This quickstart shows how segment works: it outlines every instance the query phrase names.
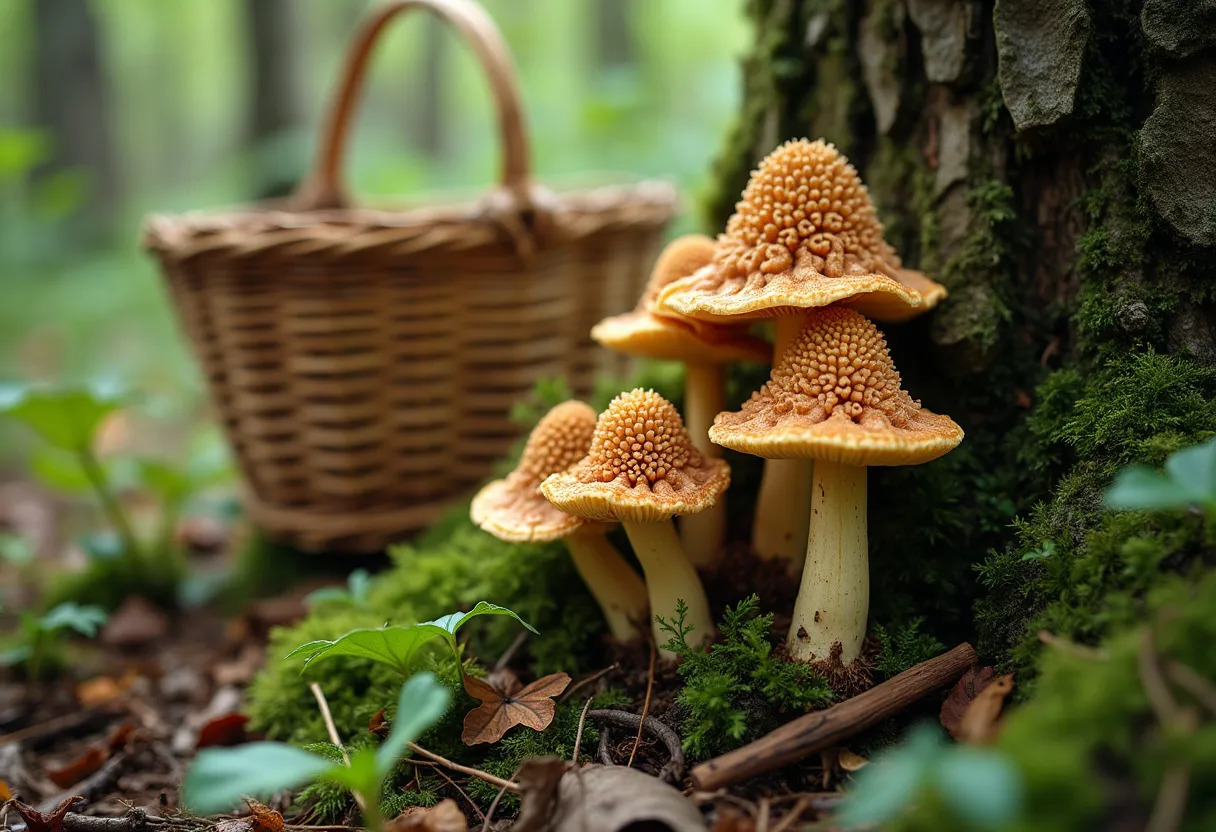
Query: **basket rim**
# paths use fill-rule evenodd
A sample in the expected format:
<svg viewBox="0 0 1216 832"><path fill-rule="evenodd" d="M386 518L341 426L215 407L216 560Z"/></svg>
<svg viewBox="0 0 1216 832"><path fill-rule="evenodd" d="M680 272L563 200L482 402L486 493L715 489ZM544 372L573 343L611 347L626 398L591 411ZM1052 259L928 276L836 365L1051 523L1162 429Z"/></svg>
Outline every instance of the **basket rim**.
<svg viewBox="0 0 1216 832"><path fill-rule="evenodd" d="M148 250L179 259L221 253L231 256L248 256L305 243L314 255L331 246L347 253L367 245L378 249L408 246L410 253L438 247L466 248L508 238L518 243L521 234L563 239L580 238L613 229L662 227L678 212L679 200L675 184L665 180L645 180L637 182L555 192L536 186L527 209L531 215L526 225L513 197L503 190L491 190L478 199L448 204L413 206L400 209L363 207L310 210L292 209L288 200L274 200L226 209L149 214L143 222L143 246Z"/></svg>

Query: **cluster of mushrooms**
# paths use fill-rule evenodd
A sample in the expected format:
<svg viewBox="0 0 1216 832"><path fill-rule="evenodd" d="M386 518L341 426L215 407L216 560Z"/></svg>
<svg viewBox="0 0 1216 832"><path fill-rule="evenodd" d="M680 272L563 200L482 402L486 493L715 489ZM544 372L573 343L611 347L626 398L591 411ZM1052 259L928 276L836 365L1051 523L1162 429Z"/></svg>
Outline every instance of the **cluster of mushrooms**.
<svg viewBox="0 0 1216 832"><path fill-rule="evenodd" d="M602 321L591 333L601 345L635 356L682 361L686 367L685 416L655 392L638 389L619 395L598 418L590 406L571 400L552 409L533 430L516 471L482 489L471 504L474 523L503 540L539 542L563 539L616 639L629 640L640 622L673 615L678 599L686 604L692 644L709 642L715 632L698 569L714 567L723 550L729 468L721 458L721 447L766 458L753 526L752 549L760 558L784 561L801 580L786 646L792 659L850 665L858 659L865 638L869 603L866 467L923 464L952 450L964 438L961 428L948 417L929 412L906 392L875 321L903 322L937 305L946 290L921 273L901 268L857 172L831 144L796 139L776 149L753 173L734 214L717 240L695 235L674 240L661 255L637 309ZM736 412L723 412L724 365L772 360L771 378ZM615 522L622 524L645 575L640 578L605 536ZM776 324L772 345L749 330L766 319Z"/></svg>

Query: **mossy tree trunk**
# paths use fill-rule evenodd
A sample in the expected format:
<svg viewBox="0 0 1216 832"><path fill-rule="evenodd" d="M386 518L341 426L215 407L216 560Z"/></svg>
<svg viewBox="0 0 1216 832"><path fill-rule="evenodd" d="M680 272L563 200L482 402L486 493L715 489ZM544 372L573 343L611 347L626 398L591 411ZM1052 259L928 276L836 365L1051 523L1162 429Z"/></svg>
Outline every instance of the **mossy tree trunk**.
<svg viewBox="0 0 1216 832"><path fill-rule="evenodd" d="M1165 528L1157 518L1137 518L1115 535L1100 496L1114 471L1131 462L1160 463L1166 454L1216 431L1216 307L1216 14L1165 0L865 0L753 0L756 41L746 61L744 110L717 167L717 187L708 204L709 226L720 229L755 162L785 139L803 136L833 140L863 173L893 242L907 261L947 284L952 294L938 310L911 324L884 327L909 391L961 423L968 434L962 448L933 465L873 472L870 511L876 621L897 624L921 615L943 640L975 635L991 658L1022 664L1033 658L1039 626L1079 640L1096 639L1117 622L1098 615L1117 601L1132 613L1154 576L1214 562L1196 529ZM1157 555L1129 566L1119 547L1130 537L1155 542Z"/></svg>

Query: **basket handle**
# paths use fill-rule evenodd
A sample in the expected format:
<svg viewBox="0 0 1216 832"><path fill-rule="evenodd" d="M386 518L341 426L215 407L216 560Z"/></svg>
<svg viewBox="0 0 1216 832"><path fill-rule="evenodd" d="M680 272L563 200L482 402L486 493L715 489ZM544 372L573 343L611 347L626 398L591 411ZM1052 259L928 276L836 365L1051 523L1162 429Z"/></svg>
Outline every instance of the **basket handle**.
<svg viewBox="0 0 1216 832"><path fill-rule="evenodd" d="M295 210L315 210L347 207L349 201L343 180L342 161L345 155L349 123L361 92L369 59L375 45L387 24L401 12L416 8L426 9L455 28L473 50L489 80L497 111L502 147L501 184L523 207L530 203L530 151L513 62L508 48L492 18L473 0L395 0L379 8L362 24L346 57L337 98L328 111L312 171L290 201Z"/></svg>

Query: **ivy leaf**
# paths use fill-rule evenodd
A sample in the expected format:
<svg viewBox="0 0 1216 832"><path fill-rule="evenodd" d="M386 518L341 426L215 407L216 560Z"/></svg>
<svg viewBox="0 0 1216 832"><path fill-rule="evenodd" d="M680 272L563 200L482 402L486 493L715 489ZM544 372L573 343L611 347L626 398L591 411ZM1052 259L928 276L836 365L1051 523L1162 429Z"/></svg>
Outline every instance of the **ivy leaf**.
<svg viewBox="0 0 1216 832"><path fill-rule="evenodd" d="M958 747L952 749L940 761L935 771L935 789L959 817L971 824L986 827L1002 826L1016 819L1021 811L1022 785L1019 771L1006 757L992 750Z"/></svg>
<svg viewBox="0 0 1216 832"><path fill-rule="evenodd" d="M400 694L396 713L389 735L376 752L375 768L380 778L386 777L393 769L409 743L414 741L425 731L439 721L447 709L451 699L451 693L430 673L422 673L411 678L403 687Z"/></svg>
<svg viewBox="0 0 1216 832"><path fill-rule="evenodd" d="M184 803L193 811L202 815L229 810L245 795L268 795L281 790L296 787L322 776L332 776L346 767L334 764L322 756L282 743L258 742L230 749L206 749L200 752L185 777L183 784Z"/></svg>
<svg viewBox="0 0 1216 832"><path fill-rule="evenodd" d="M485 615L506 616L513 618L535 634L535 629L514 612L504 607L480 601L469 612L456 612L434 620L409 626L386 626L381 628L353 630L335 640L318 640L301 645L289 653L286 658L305 655L305 669L314 661L337 656L351 656L370 659L392 667L404 676L410 675L413 659L422 646L437 638L442 639L458 658L459 650L456 640L456 631L473 618Z"/></svg>
<svg viewBox="0 0 1216 832"><path fill-rule="evenodd" d="M517 725L523 725L537 731L544 731L553 722L556 706L553 697L562 694L572 679L565 673L555 673L537 680L520 689L517 680L504 690L494 687L487 682L467 675L463 678L465 691L483 703L467 714L463 724L462 740L467 745L497 742L509 730Z"/></svg>
<svg viewBox="0 0 1216 832"><path fill-rule="evenodd" d="M27 425L53 446L75 452L90 449L97 429L103 420L120 406L122 400L114 393L86 387L44 389L26 387L6 389L0 397L0 411Z"/></svg>

